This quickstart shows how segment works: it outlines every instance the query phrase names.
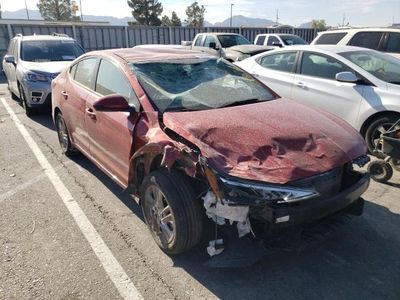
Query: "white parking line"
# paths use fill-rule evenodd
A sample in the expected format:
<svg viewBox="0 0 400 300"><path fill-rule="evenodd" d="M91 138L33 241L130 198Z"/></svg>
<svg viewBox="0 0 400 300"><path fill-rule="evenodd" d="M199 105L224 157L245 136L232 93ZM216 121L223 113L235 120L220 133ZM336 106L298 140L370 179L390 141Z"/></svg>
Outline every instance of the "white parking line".
<svg viewBox="0 0 400 300"><path fill-rule="evenodd" d="M47 176L80 229L94 251L106 272L123 298L126 299L143 299L143 298L110 250L82 210L77 202L73 198L71 194L44 155L37 144L20 121L14 112L3 97L0 100L13 120L17 128L29 146Z"/></svg>

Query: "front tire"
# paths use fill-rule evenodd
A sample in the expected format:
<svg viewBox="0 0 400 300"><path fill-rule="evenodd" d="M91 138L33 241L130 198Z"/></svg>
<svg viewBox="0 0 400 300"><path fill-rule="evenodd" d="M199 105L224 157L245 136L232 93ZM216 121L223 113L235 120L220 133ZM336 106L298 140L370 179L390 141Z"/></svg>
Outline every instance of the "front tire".
<svg viewBox="0 0 400 300"><path fill-rule="evenodd" d="M24 91L22 86L20 85L18 85L18 88L20 96L20 102L22 107L24 108L26 115L27 116L29 117L35 114L35 109L31 107L28 106Z"/></svg>
<svg viewBox="0 0 400 300"><path fill-rule="evenodd" d="M145 178L141 188L141 204L144 217L148 227L154 239L160 248L168 254L173 255L179 254L188 250L194 246L201 240L203 229L203 215L199 201L197 201L195 194L190 184L185 176L173 170L169 172L163 168L152 172Z"/></svg>
<svg viewBox="0 0 400 300"><path fill-rule="evenodd" d="M366 130L365 135L365 139L369 152L379 158L384 158L386 155L381 152L382 147L379 143L381 133L383 133L390 129L390 128L400 117L400 115L392 114L388 114L375 120L370 124ZM376 149L377 151L373 151Z"/></svg>

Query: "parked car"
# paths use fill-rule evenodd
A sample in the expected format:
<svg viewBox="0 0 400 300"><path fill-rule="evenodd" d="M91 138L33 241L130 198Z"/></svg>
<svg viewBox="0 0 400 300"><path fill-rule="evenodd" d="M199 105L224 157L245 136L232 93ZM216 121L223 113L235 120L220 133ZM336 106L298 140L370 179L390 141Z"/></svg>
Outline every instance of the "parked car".
<svg viewBox="0 0 400 300"><path fill-rule="evenodd" d="M80 45L73 39L67 36L58 34L52 35L40 35L26 36L18 35L11 39L7 52L3 60L3 67L7 80L9 90L14 98L19 98L25 110L27 115L31 115L38 109L51 104L51 80L54 78L76 58L85 52Z"/></svg>
<svg viewBox="0 0 400 300"><path fill-rule="evenodd" d="M204 214L208 215L221 226L227 220L237 223L240 236L250 232L250 228L275 229L310 222L344 210L354 214L361 214L363 202L361 196L369 185L369 177L352 169L353 164L363 164L367 161L365 144L360 135L349 125L335 116L280 97L250 75L225 60L191 50L152 48L133 48L90 52L77 59L52 82L53 116L62 151L68 156L79 150L123 188L134 192L139 198L145 220L153 237L161 249L170 254L177 254L189 249L200 241L204 228Z"/></svg>
<svg viewBox="0 0 400 300"><path fill-rule="evenodd" d="M255 39L254 42L255 45L263 45L277 47L281 48L284 47L296 45L304 45L308 44L307 42L300 37L296 35L292 34L258 34Z"/></svg>
<svg viewBox="0 0 400 300"><path fill-rule="evenodd" d="M193 50L198 51L205 52L209 54L213 55L217 57L222 57L232 62L241 60L249 57L256 54L274 49L273 47L254 45L243 36L239 34L227 33L218 33L215 32L211 33L201 33L196 35L192 44L190 41L190 47L187 42L183 41L182 44L188 47Z"/></svg>
<svg viewBox="0 0 400 300"><path fill-rule="evenodd" d="M400 60L376 51L363 48L346 46L314 45L316 46L295 46L288 49L283 49L256 56L236 64L251 73L278 93L285 97L292 98L305 104L323 109L340 117L349 123L363 135L371 153L379 144L380 134L391 127L400 118Z"/></svg>
<svg viewBox="0 0 400 300"><path fill-rule="evenodd" d="M322 45L326 44L333 45L346 45L362 47L384 52L392 55L397 58L400 58L400 29L390 28L360 28L358 29L355 28L351 29L330 30L318 33L317 37L312 41L311 45Z"/></svg>

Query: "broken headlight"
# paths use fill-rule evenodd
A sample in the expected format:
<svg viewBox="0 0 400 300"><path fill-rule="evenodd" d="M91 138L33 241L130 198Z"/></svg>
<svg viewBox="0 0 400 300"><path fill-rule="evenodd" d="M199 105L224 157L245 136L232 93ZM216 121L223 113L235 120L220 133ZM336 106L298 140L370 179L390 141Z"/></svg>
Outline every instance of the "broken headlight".
<svg viewBox="0 0 400 300"><path fill-rule="evenodd" d="M266 202L289 203L296 202L319 196L319 193L313 189L303 189L292 187L279 186L264 184L241 182L220 177L219 180L224 185L223 189L226 194L226 196L229 200L234 201L241 198L252 198L256 204Z"/></svg>

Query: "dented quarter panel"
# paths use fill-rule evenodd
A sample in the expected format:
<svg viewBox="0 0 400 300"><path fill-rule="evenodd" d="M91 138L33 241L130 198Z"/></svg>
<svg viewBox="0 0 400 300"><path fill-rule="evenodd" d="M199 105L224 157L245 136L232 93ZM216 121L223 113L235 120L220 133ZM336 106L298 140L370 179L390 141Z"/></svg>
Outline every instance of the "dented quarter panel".
<svg viewBox="0 0 400 300"><path fill-rule="evenodd" d="M241 178L280 184L321 173L342 165L366 153L366 147L360 135L349 125L343 121L327 113L309 108L290 100L279 99L271 101L241 106L193 112L173 112L164 114L163 121L166 126L199 147L202 153L216 170L222 173Z"/></svg>

